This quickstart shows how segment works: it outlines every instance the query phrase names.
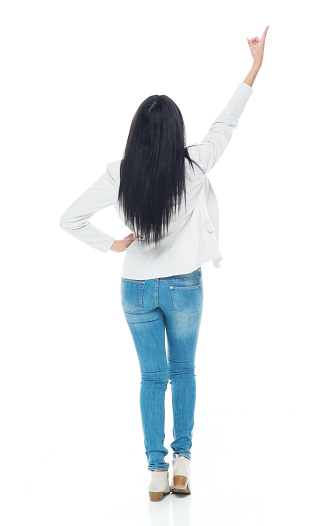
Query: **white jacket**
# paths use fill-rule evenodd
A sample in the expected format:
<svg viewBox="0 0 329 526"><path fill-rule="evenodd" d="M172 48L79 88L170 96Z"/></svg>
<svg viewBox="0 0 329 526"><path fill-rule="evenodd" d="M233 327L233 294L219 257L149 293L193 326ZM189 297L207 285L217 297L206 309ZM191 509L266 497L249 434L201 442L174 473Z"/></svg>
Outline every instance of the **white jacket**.
<svg viewBox="0 0 329 526"><path fill-rule="evenodd" d="M217 199L212 185L207 176L193 163L194 172L186 158L185 165L187 173L186 182L186 210L183 196L181 208L170 220L168 232L156 249L154 245L145 246L142 239L137 239L126 249L121 276L128 279L151 279L191 272L212 259L214 267L219 268L223 258L218 247L219 227L219 215ZM116 238L101 231L88 221L94 213L108 206L114 205L119 216L124 223L124 218L118 206L118 195L120 180L120 160L107 164L105 173L99 178L77 199L69 206L60 219L60 226L71 235L103 253L107 253ZM201 143L192 145L188 149L190 156L208 173L218 161L228 144L240 117L253 90L247 83L240 83L224 109L215 120Z"/></svg>

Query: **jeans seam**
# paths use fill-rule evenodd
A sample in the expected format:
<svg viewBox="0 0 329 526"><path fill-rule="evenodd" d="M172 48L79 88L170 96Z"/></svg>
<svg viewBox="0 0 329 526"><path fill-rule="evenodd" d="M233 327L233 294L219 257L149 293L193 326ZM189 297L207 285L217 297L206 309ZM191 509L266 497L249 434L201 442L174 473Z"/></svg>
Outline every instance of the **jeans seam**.
<svg viewBox="0 0 329 526"><path fill-rule="evenodd" d="M184 280L188 280L196 278L201 277L201 274L197 274L199 275L195 275L188 277L183 277L171 278L173 277L167 278L158 278L162 281L169 281Z"/></svg>

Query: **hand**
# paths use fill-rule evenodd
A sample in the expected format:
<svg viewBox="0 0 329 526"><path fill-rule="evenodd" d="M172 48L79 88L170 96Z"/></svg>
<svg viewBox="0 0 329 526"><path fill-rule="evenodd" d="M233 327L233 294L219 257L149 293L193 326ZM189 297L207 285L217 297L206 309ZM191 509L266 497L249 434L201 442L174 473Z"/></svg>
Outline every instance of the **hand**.
<svg viewBox="0 0 329 526"><path fill-rule="evenodd" d="M265 29L263 33L262 38L255 37L251 39L246 38L253 58L255 63L261 66L263 59L264 48L266 36L269 26L269 24Z"/></svg>
<svg viewBox="0 0 329 526"><path fill-rule="evenodd" d="M134 242L136 238L135 238L133 233L131 233L121 240L115 240L110 249L111 250L115 252L123 252Z"/></svg>

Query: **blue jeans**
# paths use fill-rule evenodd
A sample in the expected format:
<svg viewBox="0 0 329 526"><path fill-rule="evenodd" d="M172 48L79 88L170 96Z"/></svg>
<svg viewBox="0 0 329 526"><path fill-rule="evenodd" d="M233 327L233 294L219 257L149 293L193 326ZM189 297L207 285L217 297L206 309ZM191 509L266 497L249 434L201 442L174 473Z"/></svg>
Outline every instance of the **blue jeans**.
<svg viewBox="0 0 329 526"><path fill-rule="evenodd" d="M203 305L203 284L201 267L190 273L144 280L140 280L121 278L121 300L123 311L131 333L137 353L141 371L140 405L145 451L148 463L148 470L160 469L165 470L169 468L169 463L164 460L169 451L164 447L165 429L165 397L168 381L170 381L172 394L173 422L173 434L174 440L170 445L173 451L173 457L181 455L191 458L192 437L194 424L194 416L196 397L195 358ZM167 358L165 340L167 336L168 361Z"/></svg>

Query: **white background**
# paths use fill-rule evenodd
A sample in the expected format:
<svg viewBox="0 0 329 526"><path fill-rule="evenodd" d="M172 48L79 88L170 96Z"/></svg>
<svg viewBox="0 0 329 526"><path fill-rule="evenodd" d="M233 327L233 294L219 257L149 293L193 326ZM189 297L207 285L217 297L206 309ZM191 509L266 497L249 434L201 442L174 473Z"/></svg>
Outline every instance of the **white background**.
<svg viewBox="0 0 329 526"><path fill-rule="evenodd" d="M328 525L328 292L328 85L327 78L328 50L323 3L282 2L154 1L127 2L54 0L4 3L1 12L1 237L2 244L1 415L1 516L3 525L185 525ZM182 498L171 494L159 503L150 503L147 488L149 480L139 409L140 370L132 339L120 304L120 276L124 254L100 253L68 235L58 225L65 208L105 171L106 164L122 157L130 125L138 105L151 94L167 94L177 103L184 117L188 144L201 140L238 85L248 74L252 61L246 37L260 36L269 23L264 60L237 130L218 164L209 174L220 205L220 249L223 256L222 269L215 269L211 262L203 266L204 308L196 361L197 399L191 466L192 495ZM129 233L111 206L95 215L92 222L119 240ZM169 384L166 399L166 460L171 462L172 416Z"/></svg>

